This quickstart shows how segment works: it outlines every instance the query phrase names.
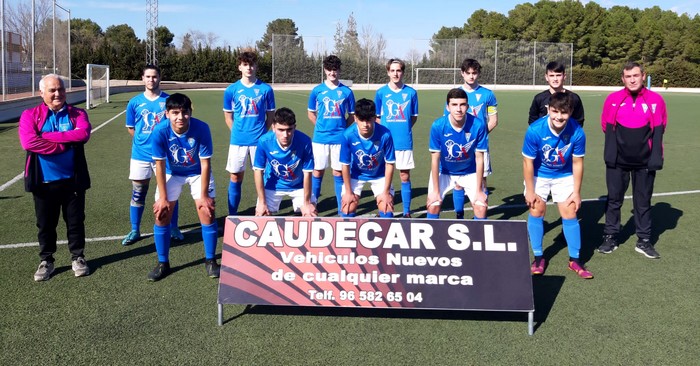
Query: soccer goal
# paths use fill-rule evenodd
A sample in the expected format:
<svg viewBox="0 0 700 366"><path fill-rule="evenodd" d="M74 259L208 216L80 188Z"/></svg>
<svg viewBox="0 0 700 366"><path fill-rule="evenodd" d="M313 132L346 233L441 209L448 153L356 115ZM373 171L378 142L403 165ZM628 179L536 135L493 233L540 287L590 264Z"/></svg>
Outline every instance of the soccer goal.
<svg viewBox="0 0 700 366"><path fill-rule="evenodd" d="M109 65L87 64L86 69L87 82L86 83L86 109L93 108L102 103L109 103L110 87Z"/></svg>

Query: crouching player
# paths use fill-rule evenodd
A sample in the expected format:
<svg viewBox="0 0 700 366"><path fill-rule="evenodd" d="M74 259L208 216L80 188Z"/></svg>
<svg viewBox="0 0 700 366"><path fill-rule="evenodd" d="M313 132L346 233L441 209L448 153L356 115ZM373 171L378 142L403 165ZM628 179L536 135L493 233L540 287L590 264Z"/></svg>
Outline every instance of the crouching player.
<svg viewBox="0 0 700 366"><path fill-rule="evenodd" d="M284 107L275 111L272 120L272 130L263 135L258 143L253 164L255 185L258 197L256 205L256 216L267 216L278 211L282 199L286 196L291 197L294 213L301 211L303 216L316 216L316 198L312 193L311 180L314 164L311 138L300 131L296 131L296 121L295 114L288 108Z"/></svg>
<svg viewBox="0 0 700 366"><path fill-rule="evenodd" d="M485 219L487 212L487 195L483 182L484 178L484 153L488 150L487 127L485 123L467 112L469 106L466 92L460 88L450 89L447 95L447 104L448 114L436 120L431 127L429 146L431 154L431 172L428 185L427 212L427 218L439 218L440 209L442 201L448 192L458 186L464 188L464 193L460 195L461 199L455 199L455 212L457 218L462 218L464 214L464 194L468 197L474 211L474 219Z"/></svg>
<svg viewBox="0 0 700 366"><path fill-rule="evenodd" d="M376 123L376 110L375 103L368 99L360 99L355 106L355 124L347 128L343 134L343 141L340 147L340 159L343 181L340 217L354 217L357 209L359 199L365 183L370 183L377 205L380 217L393 217L393 196L392 177L394 172L395 152L392 137L387 127Z"/></svg>
<svg viewBox="0 0 700 366"><path fill-rule="evenodd" d="M551 192L554 203L556 202L562 219L563 233L567 243L569 255L569 268L582 278L588 279L593 278L592 273L585 269L579 258L581 243L580 227L577 218L577 212L581 205L580 189L583 176L583 161L586 139L583 130L575 120L570 118L573 108L572 99L568 93L556 92L550 96L548 107L548 115L542 117L531 124L525 135L522 151L523 158L523 170L525 185L525 200L529 208L528 225L528 233L534 256L530 272L534 275L542 275L546 267L546 261L543 257L543 221L546 210L546 199Z"/></svg>
<svg viewBox="0 0 700 366"><path fill-rule="evenodd" d="M215 185L211 170L210 159L213 153L212 139L209 127L205 122L191 117L192 110L191 101L185 94L175 93L166 99L166 111L167 123L160 123L153 132L153 158L156 164L156 173L157 189L153 208L155 216L154 235L158 264L148 275L148 280L157 281L170 274L169 255L170 243L169 226L175 204L185 184L190 184L190 192L195 202L200 222L205 255L205 267L208 277L219 278L220 268L215 258L217 239L217 224L215 218Z"/></svg>

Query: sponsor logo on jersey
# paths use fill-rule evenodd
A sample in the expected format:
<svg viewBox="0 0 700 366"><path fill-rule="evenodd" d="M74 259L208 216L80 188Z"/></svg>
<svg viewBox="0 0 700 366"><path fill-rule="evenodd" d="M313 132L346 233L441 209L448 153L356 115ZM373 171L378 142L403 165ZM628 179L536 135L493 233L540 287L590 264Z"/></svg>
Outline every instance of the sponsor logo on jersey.
<svg viewBox="0 0 700 366"><path fill-rule="evenodd" d="M460 144L450 139L450 140L445 141L445 145L447 153L447 156L444 157L445 161L450 162L455 162L462 161L466 160L470 158L469 151L471 147L476 140L469 141L469 133L466 137L468 141L464 144Z"/></svg>

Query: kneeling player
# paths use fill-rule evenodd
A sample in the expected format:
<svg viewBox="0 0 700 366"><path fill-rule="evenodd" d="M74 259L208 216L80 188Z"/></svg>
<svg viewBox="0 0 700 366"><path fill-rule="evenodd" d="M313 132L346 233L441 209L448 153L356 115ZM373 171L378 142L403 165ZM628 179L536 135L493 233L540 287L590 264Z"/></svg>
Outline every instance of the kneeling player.
<svg viewBox="0 0 700 366"><path fill-rule="evenodd" d="M294 212L301 212L303 216L316 216L316 197L312 195L311 179L314 165L311 138L305 134L296 130L296 123L295 114L288 108L284 107L275 111L273 116L271 130L261 137L258 143L253 164L255 184L258 197L256 205L256 216L265 216L278 212L281 201L285 197L291 197Z"/></svg>
<svg viewBox="0 0 700 366"><path fill-rule="evenodd" d="M380 217L393 217L393 196L392 177L394 172L395 156L394 144L390 133L387 127L376 123L376 110L375 103L368 99L360 99L355 106L355 124L347 128L344 132L340 152L340 162L342 166L343 187L342 194L341 217L354 217L357 209L359 198L365 183L370 183L377 205Z"/></svg>
<svg viewBox="0 0 700 366"><path fill-rule="evenodd" d="M153 132L153 158L156 163L156 179L157 183L156 200L153 207L155 216L154 235L158 264L148 275L148 280L157 281L170 274L169 255L170 241L169 226L175 204L185 184L189 184L191 196L195 201L201 227L205 256L205 267L208 277L219 278L220 268L215 258L217 239L217 226L215 215L215 185L211 170L210 158L213 152L212 139L209 127L205 122L191 117L192 108L190 99L183 94L175 93L166 99L166 123L159 124Z"/></svg>
<svg viewBox="0 0 700 366"><path fill-rule="evenodd" d="M542 248L543 236L543 221L546 210L546 200L550 193L559 210L562 220L563 232L568 246L569 258L569 269L573 270L579 277L587 279L593 278L592 273L585 269L579 258L581 243L580 227L577 218L577 212L581 204L580 190L583 176L583 161L586 139L583 130L575 120L570 118L573 108L572 100L568 93L556 92L549 99L547 116L542 117L531 124L526 133L522 150L523 158L523 172L525 184L525 200L529 208L528 227L530 241L535 259L531 267L531 274L540 275L544 273L546 266Z"/></svg>
<svg viewBox="0 0 700 366"><path fill-rule="evenodd" d="M475 219L485 219L487 212L487 194L483 183L484 163L484 153L488 150L487 127L482 120L467 113L468 101L466 92L460 88L450 89L447 95L447 104L448 114L436 120L431 127L429 146L431 154L431 172L428 186L427 211L427 218L439 218L440 209L442 201L448 192L458 186L465 189L455 189L453 193L457 218L463 218L464 212L464 195L467 195L472 205Z"/></svg>

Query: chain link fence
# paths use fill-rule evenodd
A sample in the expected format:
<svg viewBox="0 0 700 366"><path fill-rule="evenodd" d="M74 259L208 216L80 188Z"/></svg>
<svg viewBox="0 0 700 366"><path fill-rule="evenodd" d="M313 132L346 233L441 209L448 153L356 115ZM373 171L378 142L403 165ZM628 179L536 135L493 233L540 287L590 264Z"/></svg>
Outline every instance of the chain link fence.
<svg viewBox="0 0 700 366"><path fill-rule="evenodd" d="M464 83L459 70L463 58L475 58L483 66L479 81L483 84L498 85L546 85L544 78L546 64L552 61L558 61L568 66L569 71L568 84L572 83L571 70L573 59L573 45L569 43L555 43L469 39L417 40L384 40L387 45L401 44L402 48L391 50L395 55L387 55L386 50L381 47L372 47L373 42L365 40L352 51L342 51L337 53L343 62L341 78L355 83L368 84L381 84L387 81L385 65L387 59L391 57L403 59L406 64L406 81L416 85L457 85ZM273 35L272 50L272 83L282 83L313 84L322 82L324 78L322 63L324 57L336 52L334 39L325 37L308 37L281 35Z"/></svg>
<svg viewBox="0 0 700 366"><path fill-rule="evenodd" d="M10 9L6 2L2 2L3 7L0 22L2 26L2 39L0 43L2 48L2 100L10 100L38 94L40 76L53 73L63 76L67 89L71 89L70 38L70 11L53 2L43 1L36 1L36 8L32 10L35 0L17 3L15 8ZM32 15L34 15L34 21L32 26Z"/></svg>

